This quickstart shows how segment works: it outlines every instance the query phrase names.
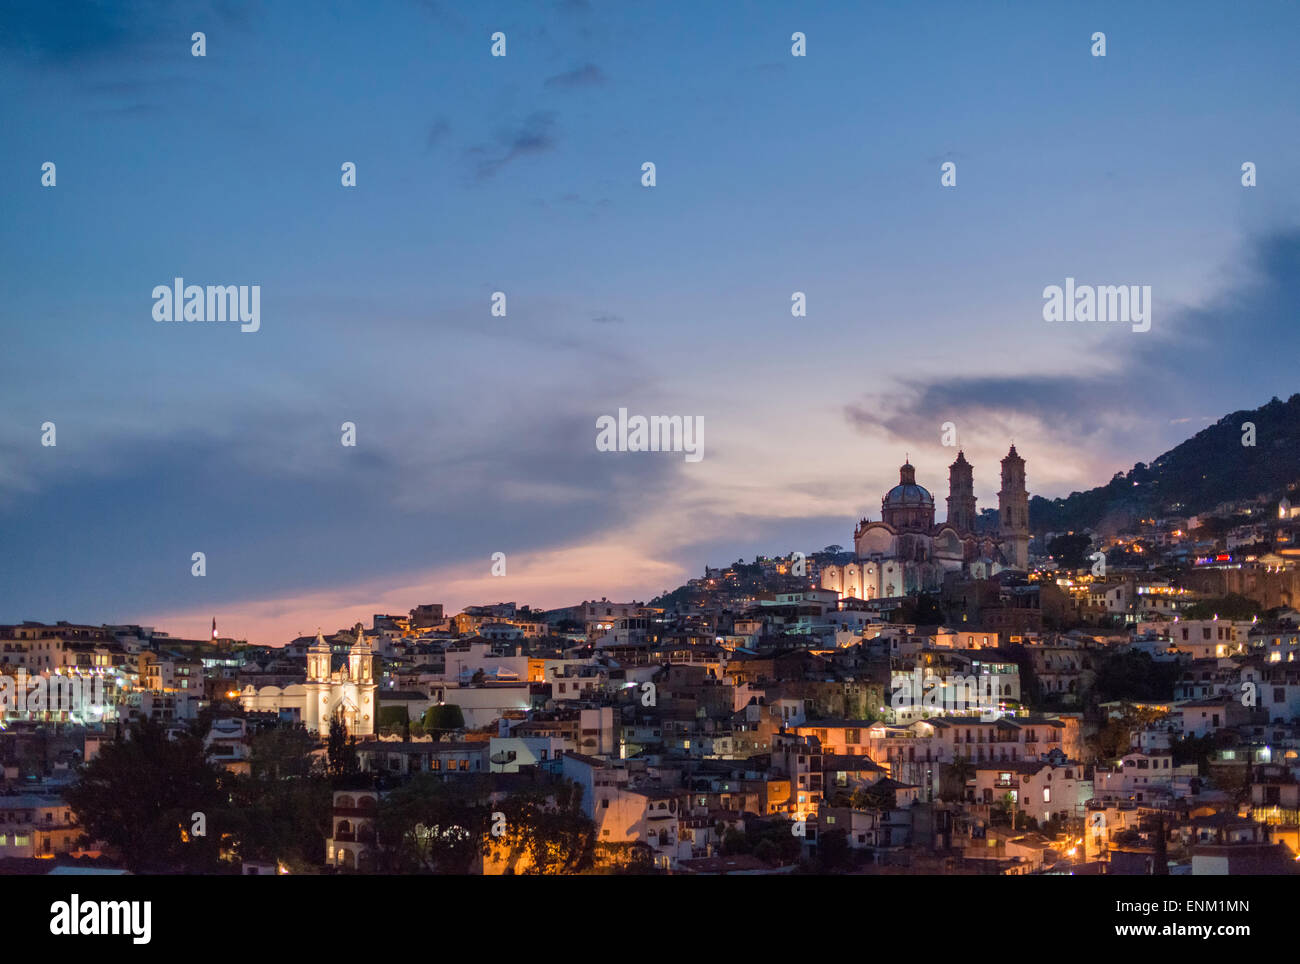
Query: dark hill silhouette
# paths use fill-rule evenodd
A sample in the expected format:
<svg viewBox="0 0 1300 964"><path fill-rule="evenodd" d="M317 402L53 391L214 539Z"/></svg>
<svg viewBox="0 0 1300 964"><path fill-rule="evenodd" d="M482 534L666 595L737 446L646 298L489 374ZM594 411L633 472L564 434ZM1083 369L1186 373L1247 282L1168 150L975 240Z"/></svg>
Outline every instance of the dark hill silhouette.
<svg viewBox="0 0 1300 964"><path fill-rule="evenodd" d="M1061 499L1030 498L1030 528L1037 533L1118 525L1135 517L1169 514L1187 515L1203 512L1225 502L1265 495L1281 498L1290 483L1300 481L1300 393L1283 402L1276 398L1259 408L1231 413L1148 464L1138 462L1128 473L1117 473L1108 484ZM1243 424L1254 422L1256 445L1243 447Z"/></svg>

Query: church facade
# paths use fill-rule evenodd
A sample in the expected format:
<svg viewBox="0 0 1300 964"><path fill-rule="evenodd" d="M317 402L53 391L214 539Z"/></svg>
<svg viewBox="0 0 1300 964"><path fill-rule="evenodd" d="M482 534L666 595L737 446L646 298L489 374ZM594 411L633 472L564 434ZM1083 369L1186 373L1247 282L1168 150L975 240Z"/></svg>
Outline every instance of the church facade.
<svg viewBox="0 0 1300 964"><path fill-rule="evenodd" d="M250 683L241 693L241 703L245 711L294 712L309 732L323 736L328 735L331 720L338 716L351 736L374 735L377 715L377 684L373 677L372 650L359 623L355 630L356 640L345 657L336 658L320 631L307 652L306 682L285 687L267 686L255 689Z"/></svg>
<svg viewBox="0 0 1300 964"><path fill-rule="evenodd" d="M853 535L854 560L847 564L822 567L821 588L837 592L843 598L874 599L898 597L941 588L946 573L957 572L984 579L1004 569L1028 569L1028 496L1025 484L1025 463L1012 444L1008 455L1002 459L997 533L976 533L976 501L973 488L973 468L961 450L949 469L949 491L946 522L935 524L935 500L926 488L916 483L915 468L907 461L900 469L900 482L882 498L881 521L860 520Z"/></svg>

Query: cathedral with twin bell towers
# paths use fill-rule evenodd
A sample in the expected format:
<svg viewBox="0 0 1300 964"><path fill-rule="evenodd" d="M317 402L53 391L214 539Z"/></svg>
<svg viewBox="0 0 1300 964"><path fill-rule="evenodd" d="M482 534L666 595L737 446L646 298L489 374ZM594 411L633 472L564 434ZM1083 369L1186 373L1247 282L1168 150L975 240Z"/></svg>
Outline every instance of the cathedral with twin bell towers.
<svg viewBox="0 0 1300 964"><path fill-rule="evenodd" d="M863 517L853 533L854 560L847 564L822 567L821 588L838 592L842 598L874 599L897 597L941 588L946 573L957 572L976 578L986 578L1004 569L1027 570L1029 534L1025 463L1013 446L1002 460L997 532L978 532L972 467L961 450L949 469L949 491L946 522L935 524L935 500L926 488L916 483L914 467L907 461L900 469L900 482L882 498L882 521L872 522Z"/></svg>

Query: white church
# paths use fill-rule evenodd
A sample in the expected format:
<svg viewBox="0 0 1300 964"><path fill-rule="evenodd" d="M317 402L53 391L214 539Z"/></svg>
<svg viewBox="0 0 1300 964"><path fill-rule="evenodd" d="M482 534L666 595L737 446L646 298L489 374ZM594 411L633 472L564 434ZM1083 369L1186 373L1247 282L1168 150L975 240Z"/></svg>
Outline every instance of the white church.
<svg viewBox="0 0 1300 964"><path fill-rule="evenodd" d="M373 677L372 651L359 624L356 628L356 641L345 656L334 657L330 646L319 631L316 640L308 649L306 682L285 687L266 686L259 689L249 685L240 693L244 711L267 712L297 711L297 716L309 732L327 737L331 719L340 716L349 735L360 737L374 735L377 712L377 685Z"/></svg>

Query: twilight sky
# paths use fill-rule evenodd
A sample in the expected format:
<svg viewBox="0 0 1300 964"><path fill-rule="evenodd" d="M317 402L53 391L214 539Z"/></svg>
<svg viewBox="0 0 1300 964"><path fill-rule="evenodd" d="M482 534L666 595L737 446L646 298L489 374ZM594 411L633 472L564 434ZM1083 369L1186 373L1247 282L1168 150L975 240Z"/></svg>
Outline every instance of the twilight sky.
<svg viewBox="0 0 1300 964"><path fill-rule="evenodd" d="M856 518L877 515L906 452L939 501L948 493L940 424L955 421L982 507L996 506L997 462L1014 438L1033 494L1062 496L1157 455L1222 415L1294 393L1300 318L1300 64L1294 54L1300 11L1289 3L927 4L613 2L97 3L20 0L0 12L0 169L4 179L0 399L0 619L149 623L178 635L203 635L214 614L223 633L270 643L430 602L568 605L585 598L645 598L736 557L848 543ZM194 284L261 284L261 329L153 321L151 290L179 276ZM1043 287L1078 282L1153 286L1152 328L1042 321ZM596 452L596 417L618 411L704 416L704 455ZM790 317L791 292L807 292L808 317ZM957 187L940 187L940 164L957 163ZM791 32L807 34L807 58L790 56ZM340 446L341 422L357 423L357 447ZM189 55L194 30L207 33L207 57ZM57 187L40 186L42 162L57 163ZM657 164L657 187L641 187L641 162ZM488 56L496 30L507 33L507 57ZM1258 165L1258 187L1241 186L1242 162ZM507 293L508 317L489 314L495 290ZM357 187L340 186L342 162L357 164ZM206 552L207 576L190 576L192 552ZM40 446L42 422L57 424L57 446ZM1096 30L1107 33L1107 57L1088 52ZM489 575L496 551L507 553L507 576Z"/></svg>

